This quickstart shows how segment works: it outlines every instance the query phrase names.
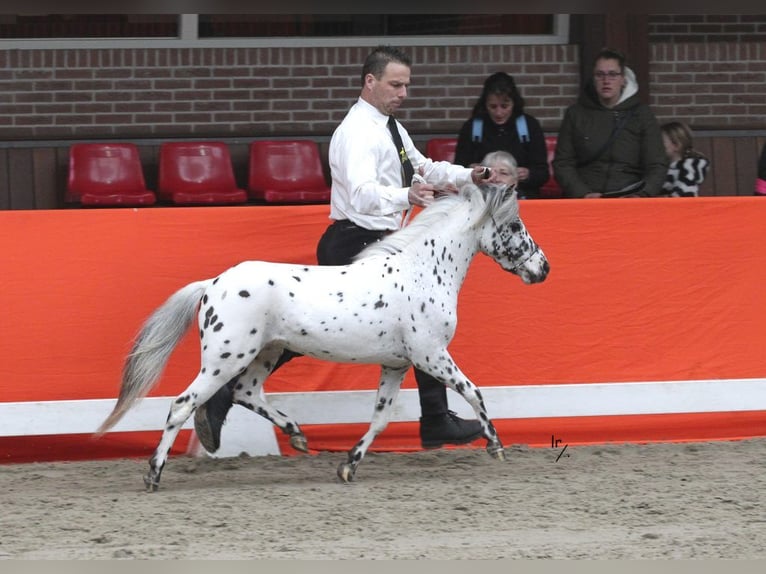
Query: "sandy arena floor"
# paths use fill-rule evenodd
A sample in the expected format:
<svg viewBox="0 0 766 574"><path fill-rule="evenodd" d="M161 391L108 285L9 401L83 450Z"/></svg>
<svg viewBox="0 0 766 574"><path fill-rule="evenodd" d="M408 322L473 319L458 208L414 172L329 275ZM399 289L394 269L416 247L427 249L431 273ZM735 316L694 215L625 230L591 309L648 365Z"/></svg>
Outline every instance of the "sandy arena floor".
<svg viewBox="0 0 766 574"><path fill-rule="evenodd" d="M766 438L733 442L568 447L560 458L561 449L507 448L508 461L496 462L482 449L437 450L408 454L369 454L359 467L354 484L339 484L334 470L345 454L328 452L316 456L215 459L176 457L168 461L158 493L145 493L142 480L148 461L128 459L89 462L0 465L0 559L467 559L524 558L667 559L688 558L765 559L766 550Z"/></svg>

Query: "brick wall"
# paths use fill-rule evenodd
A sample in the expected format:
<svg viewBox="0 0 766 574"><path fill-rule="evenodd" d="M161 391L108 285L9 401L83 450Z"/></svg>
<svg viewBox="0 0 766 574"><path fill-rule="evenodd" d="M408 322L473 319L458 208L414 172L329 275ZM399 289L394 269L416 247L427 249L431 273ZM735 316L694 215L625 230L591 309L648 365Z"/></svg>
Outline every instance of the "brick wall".
<svg viewBox="0 0 766 574"><path fill-rule="evenodd" d="M649 35L651 43L679 43L720 42L734 43L739 42L761 42L766 32L766 15L736 14L732 15L710 14L687 14L681 15L661 14L649 16Z"/></svg>
<svg viewBox="0 0 766 574"><path fill-rule="evenodd" d="M0 140L197 137L329 136L359 92L360 65L368 48L292 48L144 49L68 50L0 50ZM408 101L402 112L410 132L424 134L454 134L469 114L485 76L502 69L514 75L526 99L528 111L538 117L547 131L556 132L565 107L576 99L579 88L577 46L406 47L413 58L413 80ZM766 128L766 41L753 42L659 43L650 44L651 104L660 119L682 118L698 129Z"/></svg>

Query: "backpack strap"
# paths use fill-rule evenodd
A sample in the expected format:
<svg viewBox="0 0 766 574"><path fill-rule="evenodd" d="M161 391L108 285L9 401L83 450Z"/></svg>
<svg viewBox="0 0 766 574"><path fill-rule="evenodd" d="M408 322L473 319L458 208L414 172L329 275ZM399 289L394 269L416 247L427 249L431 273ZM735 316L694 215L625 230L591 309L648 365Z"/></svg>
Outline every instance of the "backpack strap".
<svg viewBox="0 0 766 574"><path fill-rule="evenodd" d="M520 142L523 143L528 143L530 140L526 118L523 114L516 118L516 127ZM482 141L483 133L483 119L479 117L473 118L472 131L472 142L479 143Z"/></svg>
<svg viewBox="0 0 766 574"><path fill-rule="evenodd" d="M516 127L520 142L523 143L527 143L530 141L527 123L525 116L522 114L517 117L516 122Z"/></svg>
<svg viewBox="0 0 766 574"><path fill-rule="evenodd" d="M476 143L480 143L482 141L483 133L483 120L480 116L473 119L472 130L472 142Z"/></svg>

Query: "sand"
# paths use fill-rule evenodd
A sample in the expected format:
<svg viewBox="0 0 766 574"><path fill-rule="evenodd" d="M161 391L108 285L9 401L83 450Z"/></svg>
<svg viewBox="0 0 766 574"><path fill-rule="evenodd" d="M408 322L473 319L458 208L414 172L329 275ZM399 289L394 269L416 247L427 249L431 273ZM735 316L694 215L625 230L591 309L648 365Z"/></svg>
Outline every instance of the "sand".
<svg viewBox="0 0 766 574"><path fill-rule="evenodd" d="M345 458L343 453L281 457L195 458L177 455L168 461L158 493L145 493L142 478L147 468L146 459L0 465L0 558L11 559L686 559L765 559L766 547L766 439L721 442L583 446L562 448L507 447L508 461L497 462L479 447L409 453L368 453L351 484L341 484L336 477L336 466Z"/></svg>

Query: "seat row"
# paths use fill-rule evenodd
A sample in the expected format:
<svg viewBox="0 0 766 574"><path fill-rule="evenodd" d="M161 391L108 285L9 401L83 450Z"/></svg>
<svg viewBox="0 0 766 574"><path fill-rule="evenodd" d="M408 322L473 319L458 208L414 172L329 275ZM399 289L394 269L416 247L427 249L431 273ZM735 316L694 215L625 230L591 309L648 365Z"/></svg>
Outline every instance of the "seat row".
<svg viewBox="0 0 766 574"><path fill-rule="evenodd" d="M547 160L549 171L549 179L540 187L540 198L546 198L550 199L563 197L562 191L554 176L552 162L554 157L557 140L557 136L546 136ZM434 160L438 160L454 162L457 138L433 138L426 143L426 156Z"/></svg>
<svg viewBox="0 0 766 574"><path fill-rule="evenodd" d="M266 140L252 142L249 146L247 189L238 188L229 149L225 142L212 141L182 142L167 142L160 145L159 154L157 191L147 188L137 146L132 143L78 143L70 146L67 186L64 202L86 206L149 206L161 201L177 205L211 205L242 204L251 199L271 203L327 203L330 198L330 190L324 176L318 145L313 140Z"/></svg>

